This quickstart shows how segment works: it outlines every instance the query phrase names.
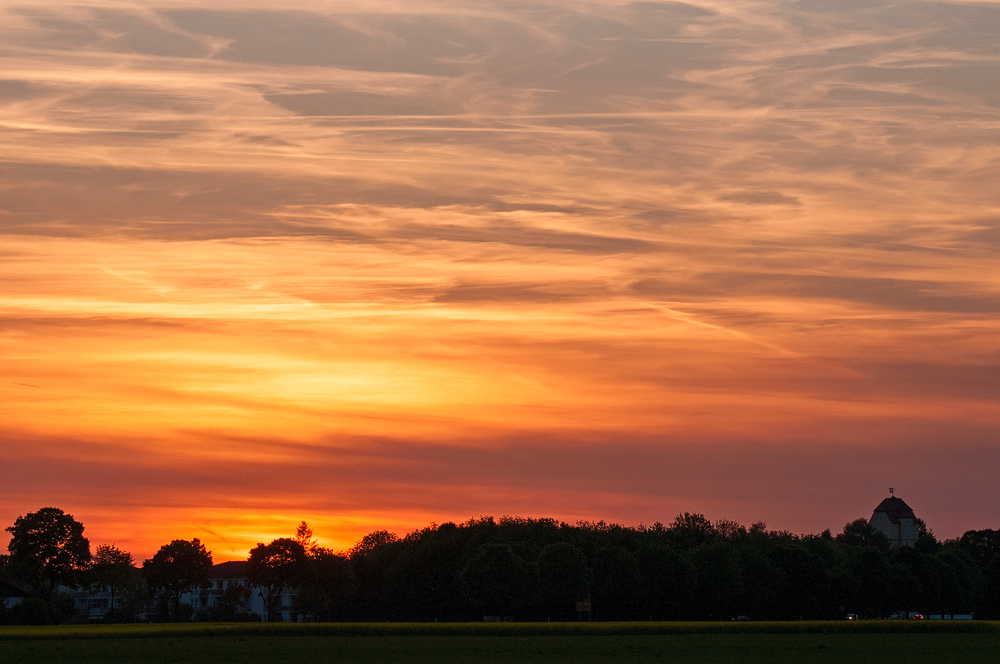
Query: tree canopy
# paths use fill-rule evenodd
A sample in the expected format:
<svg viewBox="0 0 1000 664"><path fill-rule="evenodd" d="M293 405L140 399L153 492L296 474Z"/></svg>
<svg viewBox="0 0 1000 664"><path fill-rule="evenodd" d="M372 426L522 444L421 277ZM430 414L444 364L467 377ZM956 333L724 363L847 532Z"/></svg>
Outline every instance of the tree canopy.
<svg viewBox="0 0 1000 664"><path fill-rule="evenodd" d="M136 572L132 555L120 549L113 544L109 545L102 544L98 546L92 560L89 576L92 585L100 589L107 589L110 593L110 611L114 614L116 596L122 588L135 578Z"/></svg>
<svg viewBox="0 0 1000 664"><path fill-rule="evenodd" d="M168 601L172 617L178 615L181 595L197 587L205 587L208 583L208 574L212 567L211 554L197 537L190 541L184 540L175 540L161 547L152 559L145 560L143 564L143 573L151 589L162 592Z"/></svg>
<svg viewBox="0 0 1000 664"><path fill-rule="evenodd" d="M251 585L259 588L264 603L268 621L274 620L283 591L297 587L306 579L307 569L307 553L301 542L291 538L278 538L267 544L260 543L250 551L246 572L248 581Z"/></svg>
<svg viewBox="0 0 1000 664"><path fill-rule="evenodd" d="M348 552L336 553L318 545L304 522L292 536L255 545L245 566L247 585L236 584L238 564L226 570L229 585L221 596L213 594L215 608L199 603L205 619L250 619L248 600L265 599L268 620L286 611L308 620L392 621L479 620L488 615L527 620L574 619L577 601L590 597L592 615L601 620L726 620L742 615L762 620L843 618L848 612L875 619L903 611L948 614L975 613L977 618L1000 619L1000 533L992 530L968 531L962 538L940 542L928 530L917 546L895 548L863 519L848 522L840 534L797 535L758 523L746 527L731 521L712 522L700 514L684 513L668 524L629 527L601 522L562 523L549 518L485 517L457 524L432 525L400 537L383 530L372 532ZM143 565L144 576L172 617L184 617L177 609L182 593L205 585L212 557L199 541L173 540ZM130 557L112 545L97 548L91 581L108 588L111 570L125 571ZM23 531L37 516L29 514L8 530ZM144 605L129 615L151 614L151 607ZM57 620L55 611L38 612L46 620ZM285 597L295 598L291 606L280 602ZM25 542L20 534L15 549Z"/></svg>
<svg viewBox="0 0 1000 664"><path fill-rule="evenodd" d="M84 526L70 515L57 508L47 507L17 518L14 524L5 530L12 535L8 547L10 555L7 565L8 571L16 578L27 584L39 598L48 601L59 585L77 586L91 559L89 540L84 536Z"/></svg>

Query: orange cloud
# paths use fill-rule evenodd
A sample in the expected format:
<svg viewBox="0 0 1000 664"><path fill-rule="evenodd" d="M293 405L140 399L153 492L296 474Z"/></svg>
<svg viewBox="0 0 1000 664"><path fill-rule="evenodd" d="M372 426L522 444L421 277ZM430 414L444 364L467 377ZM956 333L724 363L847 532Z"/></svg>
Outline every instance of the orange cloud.
<svg viewBox="0 0 1000 664"><path fill-rule="evenodd" d="M147 555L173 537L198 536L227 559L308 519L331 546L347 547L366 530L508 512L573 519L668 520L678 511L695 509L802 530L836 528L859 515L888 481L926 501L938 533L953 536L993 515L963 508L997 500L972 459L993 455L1000 385L997 173L994 4L911 3L904 15L887 6L852 11L827 3L543 3L536 10L461 0L424 5L294 2L279 10L250 0L219 8L193 2L50 2L0 5L0 436L7 467L0 521L54 502L87 522L89 532Z"/></svg>

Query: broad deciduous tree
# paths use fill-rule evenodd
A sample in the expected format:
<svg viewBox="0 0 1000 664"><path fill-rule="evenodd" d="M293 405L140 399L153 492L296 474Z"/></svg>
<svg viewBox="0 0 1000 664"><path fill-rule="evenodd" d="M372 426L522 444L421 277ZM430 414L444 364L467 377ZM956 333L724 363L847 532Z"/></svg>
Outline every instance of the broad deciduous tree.
<svg viewBox="0 0 1000 664"><path fill-rule="evenodd" d="M8 570L14 576L28 585L43 600L50 601L58 585L75 586L80 582L82 573L86 569L91 557L89 542L83 535L84 526L70 515L57 508L47 507L17 518L14 525L5 529L10 533Z"/></svg>
<svg viewBox="0 0 1000 664"><path fill-rule="evenodd" d="M593 580L593 612L601 619L631 619L635 617L637 605L636 599L640 597L642 586L642 579L639 564L635 556L622 547L613 546L600 548L595 555L592 574Z"/></svg>
<svg viewBox="0 0 1000 664"><path fill-rule="evenodd" d="M297 587L304 580L307 570L307 557L306 550L300 542L289 538L278 538L267 544L259 543L250 553L247 565L247 578L251 586L258 587L265 606L266 618L269 622L276 618L281 595L285 590Z"/></svg>
<svg viewBox="0 0 1000 664"><path fill-rule="evenodd" d="M468 563L462 573L461 584L463 594L475 605L488 615L503 616L513 616L517 610L532 599L530 595L534 585L530 566L505 543L483 545Z"/></svg>
<svg viewBox="0 0 1000 664"><path fill-rule="evenodd" d="M315 546L308 553L307 569L305 577L298 590L296 601L296 611L312 619L325 622L347 617L347 606L351 590L352 580L348 558L323 547Z"/></svg>
<svg viewBox="0 0 1000 664"><path fill-rule="evenodd" d="M181 595L197 587L206 587L208 583L208 574L212 566L211 552L207 550L197 537L190 541L182 540L174 540L170 543L161 547L154 557L143 562L143 572L151 589L164 592L170 603L171 616L177 617Z"/></svg>
<svg viewBox="0 0 1000 664"><path fill-rule="evenodd" d="M867 519L859 518L845 525L842 533L835 538L838 543L849 545L872 547L884 553L888 553L890 549L890 543L885 534L873 528Z"/></svg>
<svg viewBox="0 0 1000 664"><path fill-rule="evenodd" d="M566 542L557 542L547 546L540 552L538 560L540 598L548 616L564 620L574 615L576 601L587 598L590 587L590 574L585 556L579 548Z"/></svg>
<svg viewBox="0 0 1000 664"><path fill-rule="evenodd" d="M115 599L118 591L130 581L136 573L132 555L113 545L99 545L93 557L90 575L92 585L100 589L109 589L111 596L109 605L113 616L115 612Z"/></svg>

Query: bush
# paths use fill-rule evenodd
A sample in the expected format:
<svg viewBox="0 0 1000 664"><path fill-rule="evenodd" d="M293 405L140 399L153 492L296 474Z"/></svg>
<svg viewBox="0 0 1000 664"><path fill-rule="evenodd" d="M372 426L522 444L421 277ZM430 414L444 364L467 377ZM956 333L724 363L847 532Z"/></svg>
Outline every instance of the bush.
<svg viewBox="0 0 1000 664"><path fill-rule="evenodd" d="M172 618L174 622L187 622L192 620L194 612L191 604L182 602L177 605L176 615Z"/></svg>
<svg viewBox="0 0 1000 664"><path fill-rule="evenodd" d="M53 625L70 622L74 616L73 600L70 596L61 593L55 595L51 601L47 601L33 597L25 597L18 603L6 610L6 624L19 625Z"/></svg>

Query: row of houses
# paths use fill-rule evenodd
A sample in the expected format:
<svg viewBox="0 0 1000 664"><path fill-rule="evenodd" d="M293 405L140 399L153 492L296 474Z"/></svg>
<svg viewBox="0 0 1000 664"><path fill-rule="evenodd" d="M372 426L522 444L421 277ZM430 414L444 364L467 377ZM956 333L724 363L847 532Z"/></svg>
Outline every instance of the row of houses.
<svg viewBox="0 0 1000 664"><path fill-rule="evenodd" d="M214 564L208 575L208 587L197 588L181 596L181 603L190 605L194 614L209 613L230 585L237 584L250 588L247 612L263 620L266 614L262 593L258 588L250 587L246 575L247 561L232 561ZM101 621L110 610L124 611L129 609L128 604L131 599L119 590L113 597L111 590L86 588L78 589L62 588L72 599L77 617L82 620ZM12 608L31 593L11 581L0 579L0 601ZM296 592L293 588L281 594L276 617L283 622L295 621L294 603ZM152 606L145 606L135 615L138 620L155 619L159 609Z"/></svg>

